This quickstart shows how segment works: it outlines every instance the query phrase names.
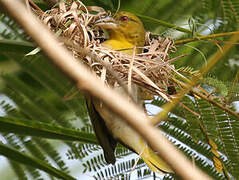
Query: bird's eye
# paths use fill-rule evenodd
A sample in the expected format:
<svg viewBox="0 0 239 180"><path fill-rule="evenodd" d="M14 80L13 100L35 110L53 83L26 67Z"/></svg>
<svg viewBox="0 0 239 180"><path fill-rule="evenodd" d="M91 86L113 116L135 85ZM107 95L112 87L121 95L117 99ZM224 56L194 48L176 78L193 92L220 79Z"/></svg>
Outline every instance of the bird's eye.
<svg viewBox="0 0 239 180"><path fill-rule="evenodd" d="M126 16L122 16L121 18L120 16L120 20L123 21L128 21L130 19Z"/></svg>

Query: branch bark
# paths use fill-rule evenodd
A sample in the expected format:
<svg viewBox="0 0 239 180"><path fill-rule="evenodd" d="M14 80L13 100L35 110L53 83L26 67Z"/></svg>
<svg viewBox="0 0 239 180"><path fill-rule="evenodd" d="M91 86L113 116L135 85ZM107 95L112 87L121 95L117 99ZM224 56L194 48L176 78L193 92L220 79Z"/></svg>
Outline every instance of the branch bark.
<svg viewBox="0 0 239 180"><path fill-rule="evenodd" d="M19 1L5 0L1 0L0 3L24 29L49 57L60 69L77 83L80 88L85 90L102 101L129 123L137 132L143 136L146 140L175 171L179 175L184 179L192 180L196 179L207 180L212 179L197 168L193 166L187 158L180 152L161 134L159 130L152 125L150 119L144 115L142 110L131 103L129 103L127 99L122 97L111 89L107 87L83 65L74 59L68 51L64 47L60 45L53 34L49 32L47 28L35 17L25 9L25 8Z"/></svg>

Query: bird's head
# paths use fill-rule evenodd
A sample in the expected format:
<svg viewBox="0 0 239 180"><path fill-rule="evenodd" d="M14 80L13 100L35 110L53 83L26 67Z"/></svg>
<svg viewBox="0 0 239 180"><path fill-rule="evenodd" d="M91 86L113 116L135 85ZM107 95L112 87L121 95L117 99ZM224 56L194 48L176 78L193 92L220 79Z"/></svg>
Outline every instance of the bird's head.
<svg viewBox="0 0 239 180"><path fill-rule="evenodd" d="M107 30L109 33L110 39L122 40L123 39L127 41L136 46L144 46L145 38L145 32L143 24L139 18L133 14L128 12L119 12L112 16L105 17L96 21L95 25L100 27L103 29Z"/></svg>

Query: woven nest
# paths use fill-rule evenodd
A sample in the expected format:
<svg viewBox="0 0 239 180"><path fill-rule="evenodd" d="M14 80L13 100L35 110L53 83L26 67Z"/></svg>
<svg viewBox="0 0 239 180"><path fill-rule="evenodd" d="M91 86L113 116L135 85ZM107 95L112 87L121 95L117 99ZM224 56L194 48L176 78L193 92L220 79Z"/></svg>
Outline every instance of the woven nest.
<svg viewBox="0 0 239 180"><path fill-rule="evenodd" d="M40 18L49 28L59 36L64 39L64 42L67 47L73 54L75 58L80 59L86 64L107 84L111 86L118 84L123 84L129 87L130 84L134 83L140 86L151 94L160 96L168 100L170 97L167 92L168 87L173 85L170 81L171 70L175 68L170 64L172 61L168 55L175 50L173 42L170 38L162 38L158 36L150 39L150 32L146 32L146 41L145 46L139 48L143 48L143 53L131 55L118 51L114 51L101 46L101 42L105 39L105 33L98 27L94 26L95 21L110 14L103 9L95 6L85 6L81 1L68 1L66 2L62 2L56 7L42 14Z"/></svg>

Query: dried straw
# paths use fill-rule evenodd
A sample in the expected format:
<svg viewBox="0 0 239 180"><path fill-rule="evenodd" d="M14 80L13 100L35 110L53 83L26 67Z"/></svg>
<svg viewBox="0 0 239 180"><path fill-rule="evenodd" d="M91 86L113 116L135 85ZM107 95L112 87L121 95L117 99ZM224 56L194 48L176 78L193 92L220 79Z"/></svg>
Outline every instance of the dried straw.
<svg viewBox="0 0 239 180"><path fill-rule="evenodd" d="M165 99L170 101L170 97L167 92L167 87L173 83L170 80L171 69L175 69L174 68L168 55L175 50L173 42L170 38L163 38L159 37L150 38L150 32L146 32L146 42L144 47L139 47L143 49L143 52L139 54L135 54L131 55L117 51L111 50L101 46L101 42L106 38L104 32L99 28L94 26L95 21L110 14L103 9L95 6L85 6L82 2L67 0L69 1L59 3L57 7L45 12L40 18L56 35L64 39L65 44L71 51L76 59L81 59L86 64L107 84L111 86L115 85L116 83L121 85L127 87L130 93L130 86L132 82L140 86L145 90L149 92L153 95L159 95Z"/></svg>

